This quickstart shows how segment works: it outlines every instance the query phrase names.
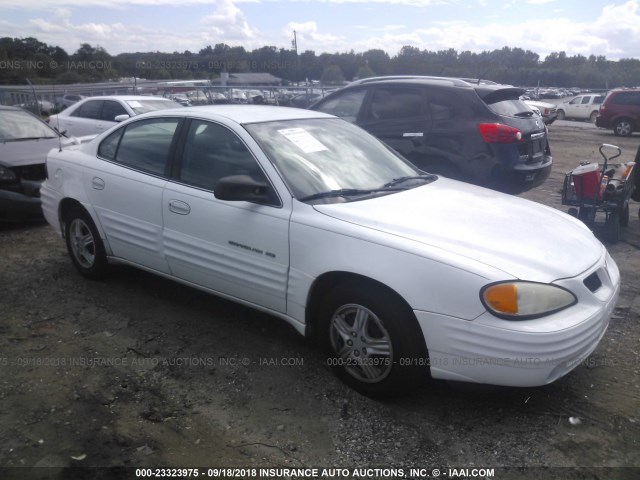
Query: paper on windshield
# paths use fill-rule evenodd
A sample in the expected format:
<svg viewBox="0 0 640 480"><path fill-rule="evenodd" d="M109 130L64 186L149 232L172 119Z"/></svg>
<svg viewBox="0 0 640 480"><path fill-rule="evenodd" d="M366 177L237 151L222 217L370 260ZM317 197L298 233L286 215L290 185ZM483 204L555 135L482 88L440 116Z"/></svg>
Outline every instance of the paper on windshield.
<svg viewBox="0 0 640 480"><path fill-rule="evenodd" d="M277 130L280 134L284 135L287 139L293 143L305 153L311 153L329 150L329 149L303 128L292 128L288 129Z"/></svg>
<svg viewBox="0 0 640 480"><path fill-rule="evenodd" d="M127 101L128 105L132 108L137 108L142 107L142 104L140 102L136 101Z"/></svg>

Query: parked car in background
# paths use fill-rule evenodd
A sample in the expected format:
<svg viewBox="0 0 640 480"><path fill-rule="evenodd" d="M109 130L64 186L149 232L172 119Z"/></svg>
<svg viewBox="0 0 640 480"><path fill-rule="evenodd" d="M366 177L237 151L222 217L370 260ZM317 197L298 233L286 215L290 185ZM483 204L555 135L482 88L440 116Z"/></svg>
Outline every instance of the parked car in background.
<svg viewBox="0 0 640 480"><path fill-rule="evenodd" d="M20 107L25 109L37 115L49 115L56 112L56 106L51 102L47 100L33 100L33 101L19 105Z"/></svg>
<svg viewBox="0 0 640 480"><path fill-rule="evenodd" d="M551 383L574 369L593 351L604 334L619 293L620 275L614 260L584 224L562 212L519 198L422 172L362 129L324 113L282 107L229 105L198 107L146 114L131 119L72 152L52 150L47 159L48 176L42 187L43 211L48 222L65 240L72 263L83 276L98 279L112 262L131 265L276 315L291 324L299 333L315 336L328 350L327 363L346 384L368 395L384 395L414 389L430 375L442 379L527 387Z"/></svg>
<svg viewBox="0 0 640 480"><path fill-rule="evenodd" d="M613 129L614 134L618 136L629 136L635 131L640 130L640 88L635 88L631 89L616 89L612 90L608 93L600 107L599 112L596 118L596 126L603 128Z"/></svg>
<svg viewBox="0 0 640 480"><path fill-rule="evenodd" d="M555 121L558 116L556 109L556 105L550 103L533 100L524 100L524 103L534 108L537 113L541 116L543 121L546 125L550 125Z"/></svg>
<svg viewBox="0 0 640 480"><path fill-rule="evenodd" d="M399 76L370 78L357 81L326 96L309 108L336 115L365 129L399 152L421 169L503 191L513 193L525 191L541 184L547 179L553 164L544 123L519 97L524 93L523 89L502 85L472 84L457 78Z"/></svg>
<svg viewBox="0 0 640 480"><path fill-rule="evenodd" d="M45 164L46 154L53 148L65 148L79 143L79 140L65 138L33 114L18 107L0 106L0 221L22 221L42 218L39 189L46 173Z"/></svg>
<svg viewBox="0 0 640 480"><path fill-rule="evenodd" d="M180 108L180 104L166 98L150 96L102 96L86 98L56 115L51 116L47 121L50 125L59 131L66 134L76 136L94 135L103 132L119 122L139 114L162 109Z"/></svg>
<svg viewBox="0 0 640 480"><path fill-rule="evenodd" d="M173 94L167 97L167 98L183 106L190 106L191 104L191 100L184 94Z"/></svg>
<svg viewBox="0 0 640 480"><path fill-rule="evenodd" d="M595 123L599 110L601 104L604 99L604 95L594 94L589 94L587 95L580 95L575 97L570 100L561 103L557 105L557 115L559 120L568 119L588 120L592 123Z"/></svg>

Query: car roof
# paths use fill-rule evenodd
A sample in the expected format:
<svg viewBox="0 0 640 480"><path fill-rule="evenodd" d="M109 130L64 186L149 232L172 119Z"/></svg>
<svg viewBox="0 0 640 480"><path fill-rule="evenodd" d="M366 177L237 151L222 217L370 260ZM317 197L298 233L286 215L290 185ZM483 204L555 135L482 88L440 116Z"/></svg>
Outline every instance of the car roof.
<svg viewBox="0 0 640 480"><path fill-rule="evenodd" d="M3 110L7 110L22 111L26 111L22 108L13 106L1 105L0 104L0 109Z"/></svg>
<svg viewBox="0 0 640 480"><path fill-rule="evenodd" d="M111 95L107 96L95 96L82 98L81 101L85 102L89 100L94 100L98 99L103 100L118 100L129 101L152 100L156 100L163 99L161 100L173 101L169 99L159 96L154 96L132 95Z"/></svg>
<svg viewBox="0 0 640 480"><path fill-rule="evenodd" d="M525 89L508 85L499 84L486 80L465 79L454 77L420 76L419 75L411 76L390 76L372 77L354 81L347 85L347 88L352 87L370 84L408 84L439 85L446 87L455 87L475 90L481 98L486 99L497 96L495 92L499 91L501 96L506 96L508 91L512 95L520 95L525 93Z"/></svg>
<svg viewBox="0 0 640 480"><path fill-rule="evenodd" d="M137 119L178 114L176 115L182 116L195 117L214 120L224 118L238 124L243 124L258 123L270 121L301 119L322 118L337 118L331 115L320 112L303 109L277 106L261 105L205 105L203 106L195 106L184 108L168 109L151 112L134 117Z"/></svg>

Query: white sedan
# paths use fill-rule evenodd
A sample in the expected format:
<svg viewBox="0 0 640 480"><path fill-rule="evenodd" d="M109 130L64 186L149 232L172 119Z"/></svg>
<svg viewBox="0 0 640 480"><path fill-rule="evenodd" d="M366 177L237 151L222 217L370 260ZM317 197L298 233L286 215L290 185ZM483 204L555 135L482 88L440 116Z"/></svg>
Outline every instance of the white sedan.
<svg viewBox="0 0 640 480"><path fill-rule="evenodd" d="M396 393L413 387L430 374L434 378L515 386L536 386L550 383L571 371L595 349L606 329L619 292L620 272L604 247L581 222L556 210L522 199L422 172L363 130L337 118L317 112L282 107L221 105L156 112L133 117L84 145L65 151L52 150L47 158L48 177L41 189L44 217L65 239L72 263L87 278L100 277L112 262L134 266L281 317L303 334L316 336L330 352L327 362L344 382L369 396Z"/></svg>
<svg viewBox="0 0 640 480"><path fill-rule="evenodd" d="M152 96L116 95L114 96L90 97L82 99L58 114L50 116L46 121L56 130L69 136L83 136L100 134L120 122L136 115L157 110L177 108L178 104L168 99Z"/></svg>

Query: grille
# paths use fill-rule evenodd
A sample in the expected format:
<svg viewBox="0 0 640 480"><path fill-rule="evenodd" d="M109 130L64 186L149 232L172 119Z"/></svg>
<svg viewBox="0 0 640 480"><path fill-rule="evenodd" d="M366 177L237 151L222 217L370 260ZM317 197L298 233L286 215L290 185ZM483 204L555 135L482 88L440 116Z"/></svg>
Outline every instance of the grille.
<svg viewBox="0 0 640 480"><path fill-rule="evenodd" d="M38 164L15 167L11 169L19 178L24 180L41 181L46 178L46 167L44 163Z"/></svg>

